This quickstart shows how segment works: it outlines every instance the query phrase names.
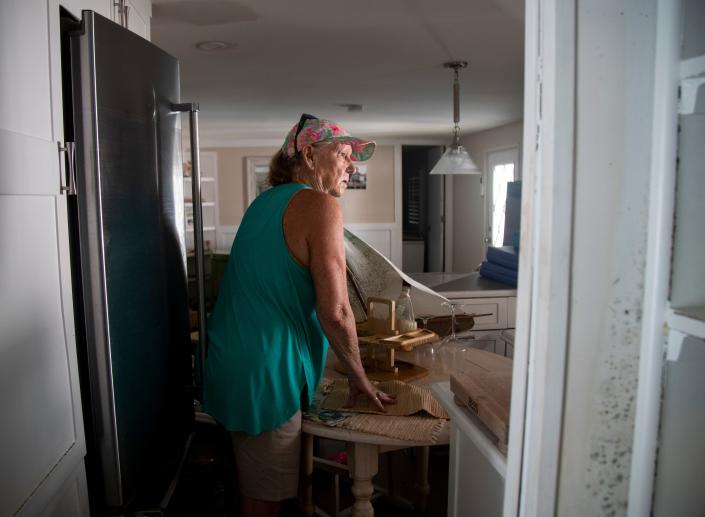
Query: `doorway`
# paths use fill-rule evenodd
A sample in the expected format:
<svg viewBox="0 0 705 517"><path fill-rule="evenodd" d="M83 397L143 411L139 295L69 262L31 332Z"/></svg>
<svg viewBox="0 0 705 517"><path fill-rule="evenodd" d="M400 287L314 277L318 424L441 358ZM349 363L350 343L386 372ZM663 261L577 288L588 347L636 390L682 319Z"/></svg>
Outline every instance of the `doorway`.
<svg viewBox="0 0 705 517"><path fill-rule="evenodd" d="M429 172L442 155L443 150L442 146L403 145L402 150L402 202L403 224L403 264L402 269L406 272L444 272L446 238L445 217L444 176L429 176Z"/></svg>

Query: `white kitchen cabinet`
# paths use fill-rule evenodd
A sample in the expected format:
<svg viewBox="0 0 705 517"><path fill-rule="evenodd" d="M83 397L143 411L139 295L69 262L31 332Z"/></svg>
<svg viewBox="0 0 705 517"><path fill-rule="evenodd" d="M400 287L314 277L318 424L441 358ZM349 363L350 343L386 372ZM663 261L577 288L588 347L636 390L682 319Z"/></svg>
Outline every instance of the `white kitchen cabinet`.
<svg viewBox="0 0 705 517"><path fill-rule="evenodd" d="M494 444L493 439L480 421L465 408L456 405L448 382L434 384L431 389L435 397L450 415L450 439L448 493L448 517L480 516L485 517L502 516L504 489L507 464L505 456L501 454Z"/></svg>
<svg viewBox="0 0 705 517"><path fill-rule="evenodd" d="M130 30L144 38L150 41L151 29L150 30L152 8L150 0L60 0L61 6L68 10L76 19L81 20L81 11L86 10L91 10L121 25L125 26Z"/></svg>
<svg viewBox="0 0 705 517"><path fill-rule="evenodd" d="M516 289L511 287L480 276L478 272L459 274L435 273L415 273L410 275L413 279L425 285L456 303L463 305L461 311L471 314L486 314L476 319L473 330L501 330L515 328L516 310Z"/></svg>
<svg viewBox="0 0 705 517"><path fill-rule="evenodd" d="M60 189L62 177L58 147L63 137L59 18L60 1L56 0L3 0L0 4L0 73L4 92L0 99L0 265L0 326L2 333L0 344L0 404L6 417L0 427L0 515L42 515L59 499L60 508L71 508L74 515L88 515L85 489L63 499L63 489L71 482L85 487L85 473L81 466L86 452L77 368L66 198Z"/></svg>
<svg viewBox="0 0 705 517"><path fill-rule="evenodd" d="M151 33L150 25L151 23L151 13L152 11L151 0L114 0L112 3L112 20L124 26L144 38L150 41Z"/></svg>
<svg viewBox="0 0 705 517"><path fill-rule="evenodd" d="M112 19L113 0L60 0L60 5L72 14L77 20L81 20L81 12L84 10L91 10L107 18Z"/></svg>
<svg viewBox="0 0 705 517"><path fill-rule="evenodd" d="M509 325L508 314L508 297L492 298L456 298L448 295L448 293L441 293L452 301L461 305L460 309L463 313L482 315L475 318L475 323L473 327L474 331L489 330L500 330L508 328L513 328L514 324Z"/></svg>
<svg viewBox="0 0 705 517"><path fill-rule="evenodd" d="M425 273L417 273L411 275L414 279L438 292L450 300L460 305L457 313L478 314L484 314L476 319L472 331L462 336L477 339L476 347L513 358L513 343L509 345L506 339L502 339L501 332L515 328L516 314L516 289L482 277L478 272L465 274Z"/></svg>
<svg viewBox="0 0 705 517"><path fill-rule="evenodd" d="M81 462L60 488L41 514L41 517L52 517L83 516L87 517L90 515L89 510L88 503L86 475L84 463Z"/></svg>
<svg viewBox="0 0 705 517"><path fill-rule="evenodd" d="M479 273L414 273L410 276L415 280L429 287L459 305L458 314L485 314L475 319L475 324L470 332L463 333L463 337L470 337L477 341L473 344L478 348L509 357L514 357L514 345L502 337L502 332L514 329L516 318L516 289L501 283L481 277Z"/></svg>
<svg viewBox="0 0 705 517"><path fill-rule="evenodd" d="M151 37L151 31L150 27L151 21L151 2L144 0L125 0L126 5L130 7L127 24L127 28L138 34L149 41Z"/></svg>

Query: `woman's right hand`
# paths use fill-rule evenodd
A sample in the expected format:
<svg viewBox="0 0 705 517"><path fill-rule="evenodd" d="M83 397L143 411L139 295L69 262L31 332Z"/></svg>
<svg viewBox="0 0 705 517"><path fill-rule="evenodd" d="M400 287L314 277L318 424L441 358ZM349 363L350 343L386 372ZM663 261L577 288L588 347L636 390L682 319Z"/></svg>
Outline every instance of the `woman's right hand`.
<svg viewBox="0 0 705 517"><path fill-rule="evenodd" d="M354 406L357 400L360 395L365 395L370 398L377 408L382 412L386 412L384 404L396 404L396 396L379 391L364 374L362 378L355 376L348 376L349 388L349 397L344 407L348 408Z"/></svg>

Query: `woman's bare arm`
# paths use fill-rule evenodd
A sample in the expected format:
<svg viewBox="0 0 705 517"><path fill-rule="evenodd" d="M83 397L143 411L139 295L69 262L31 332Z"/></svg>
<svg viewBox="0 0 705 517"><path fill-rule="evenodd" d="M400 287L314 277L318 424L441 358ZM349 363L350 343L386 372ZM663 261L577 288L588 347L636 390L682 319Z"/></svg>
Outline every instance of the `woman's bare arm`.
<svg viewBox="0 0 705 517"><path fill-rule="evenodd" d="M327 194L309 191L304 194L311 202L297 203L297 212L301 210L299 222L304 225L308 252L308 264L314 283L316 294L316 308L319 321L335 353L347 369L351 388L351 399L347 402L353 405L359 393L364 393L377 405L380 410L384 410L383 403L394 403L394 398L378 391L370 382L365 373L361 361L354 316L348 299L342 217L341 208L335 199Z"/></svg>

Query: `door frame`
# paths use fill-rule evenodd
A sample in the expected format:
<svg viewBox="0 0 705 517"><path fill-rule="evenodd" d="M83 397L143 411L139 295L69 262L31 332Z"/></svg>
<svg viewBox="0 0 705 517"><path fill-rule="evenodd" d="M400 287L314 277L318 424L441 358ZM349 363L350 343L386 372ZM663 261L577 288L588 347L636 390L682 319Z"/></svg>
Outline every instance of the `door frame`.
<svg viewBox="0 0 705 517"><path fill-rule="evenodd" d="M521 173L523 184L517 315L508 458L503 513L505 517L555 515L558 491L571 282L571 246L573 231L575 86L576 36L576 0L527 0L525 6L524 129Z"/></svg>
<svg viewBox="0 0 705 517"><path fill-rule="evenodd" d="M638 378L627 513L629 517L648 515L652 511L661 409L664 351L664 317L666 313L670 277L676 177L680 55L681 31L681 1L659 0L657 6L656 39L654 69L653 116L649 202L645 281Z"/></svg>

